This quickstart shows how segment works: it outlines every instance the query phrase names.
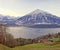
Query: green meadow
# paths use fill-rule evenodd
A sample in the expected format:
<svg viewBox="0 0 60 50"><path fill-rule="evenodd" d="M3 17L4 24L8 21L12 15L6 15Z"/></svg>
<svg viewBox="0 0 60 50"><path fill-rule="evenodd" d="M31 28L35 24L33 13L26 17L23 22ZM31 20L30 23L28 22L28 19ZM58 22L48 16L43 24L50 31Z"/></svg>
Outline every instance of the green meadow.
<svg viewBox="0 0 60 50"><path fill-rule="evenodd" d="M52 45L54 46L47 45L40 43L36 43L38 44L31 44L22 46L18 46L14 48L10 48L1 44L0 45L0 50L60 50L60 44Z"/></svg>

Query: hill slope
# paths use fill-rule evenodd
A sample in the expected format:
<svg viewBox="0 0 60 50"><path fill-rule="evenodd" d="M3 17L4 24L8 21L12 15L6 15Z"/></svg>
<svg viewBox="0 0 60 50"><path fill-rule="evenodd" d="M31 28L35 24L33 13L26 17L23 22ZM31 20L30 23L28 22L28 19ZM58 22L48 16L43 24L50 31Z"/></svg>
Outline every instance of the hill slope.
<svg viewBox="0 0 60 50"><path fill-rule="evenodd" d="M0 50L10 50L12 49L8 47L1 44L0 45Z"/></svg>
<svg viewBox="0 0 60 50"><path fill-rule="evenodd" d="M14 48L9 48L5 46L0 44L0 50L60 50L60 44L59 44L52 46L46 45L39 43L35 44L32 44L23 46L19 46Z"/></svg>
<svg viewBox="0 0 60 50"><path fill-rule="evenodd" d="M56 50L60 49L60 44L53 46L46 45L39 43L37 44L32 44L19 47L14 48L14 50Z"/></svg>

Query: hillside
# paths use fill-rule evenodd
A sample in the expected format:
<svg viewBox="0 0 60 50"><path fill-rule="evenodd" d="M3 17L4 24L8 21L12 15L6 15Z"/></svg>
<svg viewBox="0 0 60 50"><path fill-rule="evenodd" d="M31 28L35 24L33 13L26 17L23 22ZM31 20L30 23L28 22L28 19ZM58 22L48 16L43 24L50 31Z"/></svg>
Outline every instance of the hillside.
<svg viewBox="0 0 60 50"><path fill-rule="evenodd" d="M60 50L60 44L54 45L55 46L45 45L41 43L36 43L38 44L31 44L23 46L18 46L14 48L9 48L0 44L0 50Z"/></svg>
<svg viewBox="0 0 60 50"><path fill-rule="evenodd" d="M0 50L10 50L12 49L8 47L1 44L0 45Z"/></svg>

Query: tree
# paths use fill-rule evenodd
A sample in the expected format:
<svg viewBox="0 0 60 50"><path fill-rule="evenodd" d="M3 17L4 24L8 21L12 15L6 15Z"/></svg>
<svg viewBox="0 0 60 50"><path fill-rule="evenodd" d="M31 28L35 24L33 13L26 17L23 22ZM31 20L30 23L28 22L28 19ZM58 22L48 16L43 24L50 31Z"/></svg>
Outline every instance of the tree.
<svg viewBox="0 0 60 50"><path fill-rule="evenodd" d="M5 45L9 46L10 47L15 47L15 42L16 42L14 38L11 34L7 33L5 37Z"/></svg>

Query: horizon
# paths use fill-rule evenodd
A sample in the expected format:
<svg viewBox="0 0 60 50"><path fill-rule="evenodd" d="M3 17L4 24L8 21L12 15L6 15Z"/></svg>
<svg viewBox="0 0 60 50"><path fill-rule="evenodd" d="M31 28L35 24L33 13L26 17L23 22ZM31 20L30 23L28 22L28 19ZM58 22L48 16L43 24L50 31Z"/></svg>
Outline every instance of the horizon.
<svg viewBox="0 0 60 50"><path fill-rule="evenodd" d="M0 0L0 14L4 15L7 16L5 15L17 17L19 16L20 17L25 15L37 9L39 9L50 13L59 17L60 17L60 13L59 15L60 11L60 1L58 0Z"/></svg>

